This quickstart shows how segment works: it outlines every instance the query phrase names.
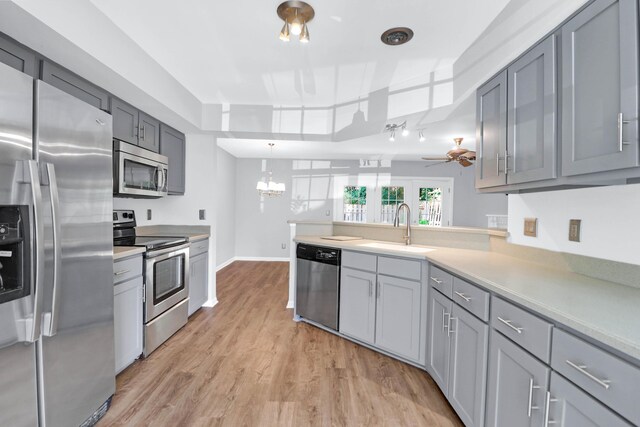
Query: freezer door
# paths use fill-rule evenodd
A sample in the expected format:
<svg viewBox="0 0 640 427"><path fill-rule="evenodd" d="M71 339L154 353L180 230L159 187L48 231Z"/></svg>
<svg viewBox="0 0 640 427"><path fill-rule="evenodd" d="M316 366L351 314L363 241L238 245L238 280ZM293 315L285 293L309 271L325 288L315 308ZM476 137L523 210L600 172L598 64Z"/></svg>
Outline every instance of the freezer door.
<svg viewBox="0 0 640 427"><path fill-rule="evenodd" d="M39 80L36 86L36 107L38 114L38 141L45 220L46 264L43 333L43 339L38 347L39 369L41 425L47 427L80 425L98 409L115 391L114 333L113 329L112 190L112 123L111 116Z"/></svg>
<svg viewBox="0 0 640 427"><path fill-rule="evenodd" d="M0 426L36 426L38 422L36 376L36 355L35 344L30 342L38 338L39 331L33 331L35 285L33 281L33 263L29 263L28 294L17 299L6 299L0 305ZM31 224L35 224L32 191L32 185L28 176L28 162L32 157L32 108L33 78L0 63L0 206L12 205L27 206ZM2 248L2 238L0 235L0 251L4 252L0 258L0 278L4 275L3 284L7 284L11 280L9 263L14 261ZM32 235L24 243L33 247ZM34 256L30 250L29 255Z"/></svg>

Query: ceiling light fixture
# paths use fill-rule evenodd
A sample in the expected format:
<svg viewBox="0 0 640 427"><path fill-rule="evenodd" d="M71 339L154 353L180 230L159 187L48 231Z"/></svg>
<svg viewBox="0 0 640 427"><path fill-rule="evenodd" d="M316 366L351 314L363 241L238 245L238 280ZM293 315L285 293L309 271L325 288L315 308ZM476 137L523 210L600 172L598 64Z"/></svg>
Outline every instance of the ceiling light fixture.
<svg viewBox="0 0 640 427"><path fill-rule="evenodd" d="M408 136L411 132L407 129L407 125L405 120L404 122L403 122L399 124L387 124L385 127L384 132L390 132L391 134L389 138L390 143L395 141L395 136L396 130L401 130L401 135L404 137Z"/></svg>
<svg viewBox="0 0 640 427"><path fill-rule="evenodd" d="M309 35L308 22L314 18L315 14L314 9L308 4L302 1L285 1L278 6L277 11L278 15L285 23L279 35L280 40L287 42L290 40L289 35L299 36L300 43L308 43L310 39Z"/></svg>
<svg viewBox="0 0 640 427"><path fill-rule="evenodd" d="M273 181L272 174L272 167L268 174L268 180L266 181L263 179L257 182L256 189L260 196L266 196L271 197L278 196L282 195L285 191L285 183L277 183ZM273 151L274 143L269 143L271 157L273 163Z"/></svg>
<svg viewBox="0 0 640 427"><path fill-rule="evenodd" d="M420 130L419 133L419 142L425 142L426 138L425 137L422 130Z"/></svg>
<svg viewBox="0 0 640 427"><path fill-rule="evenodd" d="M404 27L395 27L397 28L392 28L384 32L381 36L381 41L385 44L393 46L401 45L406 43L412 39L414 34L410 28Z"/></svg>

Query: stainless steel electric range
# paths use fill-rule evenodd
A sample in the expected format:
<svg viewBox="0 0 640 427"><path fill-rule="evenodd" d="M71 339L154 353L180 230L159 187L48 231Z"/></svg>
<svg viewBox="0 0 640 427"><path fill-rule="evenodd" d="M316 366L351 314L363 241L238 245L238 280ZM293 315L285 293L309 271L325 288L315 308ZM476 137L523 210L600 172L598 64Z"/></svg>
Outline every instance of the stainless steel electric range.
<svg viewBox="0 0 640 427"><path fill-rule="evenodd" d="M113 214L113 228L114 246L137 246L145 248L144 259L144 289L143 293L144 307L144 342L143 355L147 356L187 323L188 315L189 273L189 243L187 237L161 237L137 236L135 231L136 223L134 210L115 210Z"/></svg>

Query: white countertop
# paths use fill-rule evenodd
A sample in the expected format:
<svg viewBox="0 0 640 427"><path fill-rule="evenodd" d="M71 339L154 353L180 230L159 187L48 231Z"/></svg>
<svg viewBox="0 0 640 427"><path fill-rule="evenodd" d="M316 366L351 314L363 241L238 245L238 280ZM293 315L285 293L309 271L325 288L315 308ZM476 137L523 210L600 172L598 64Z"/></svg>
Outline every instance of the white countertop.
<svg viewBox="0 0 640 427"><path fill-rule="evenodd" d="M522 305L556 322L588 336L640 361L640 289L592 278L564 270L550 268L540 264L509 256L487 251L413 245L407 247L403 244L363 240L341 242L322 239L318 236L297 236L294 240L298 242L357 251L427 260L498 295Z"/></svg>
<svg viewBox="0 0 640 427"><path fill-rule="evenodd" d="M143 247L115 246L113 249L113 257L114 261L138 254L141 254L145 252L145 248Z"/></svg>

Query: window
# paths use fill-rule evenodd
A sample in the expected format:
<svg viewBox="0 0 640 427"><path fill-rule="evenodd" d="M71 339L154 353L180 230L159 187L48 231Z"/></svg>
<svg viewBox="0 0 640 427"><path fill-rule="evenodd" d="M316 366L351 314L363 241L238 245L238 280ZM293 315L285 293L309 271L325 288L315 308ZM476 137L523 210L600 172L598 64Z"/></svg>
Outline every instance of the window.
<svg viewBox="0 0 640 427"><path fill-rule="evenodd" d="M367 222L367 188L364 186L345 186L343 193L343 221L360 222Z"/></svg>
<svg viewBox="0 0 640 427"><path fill-rule="evenodd" d="M442 226L442 189L438 187L419 187L418 192L419 192L418 215L418 223L421 225Z"/></svg>
<svg viewBox="0 0 640 427"><path fill-rule="evenodd" d="M382 186L380 191L381 195L381 210L380 221L383 223L393 223L394 221L397 206L405 202L405 191L404 186Z"/></svg>

